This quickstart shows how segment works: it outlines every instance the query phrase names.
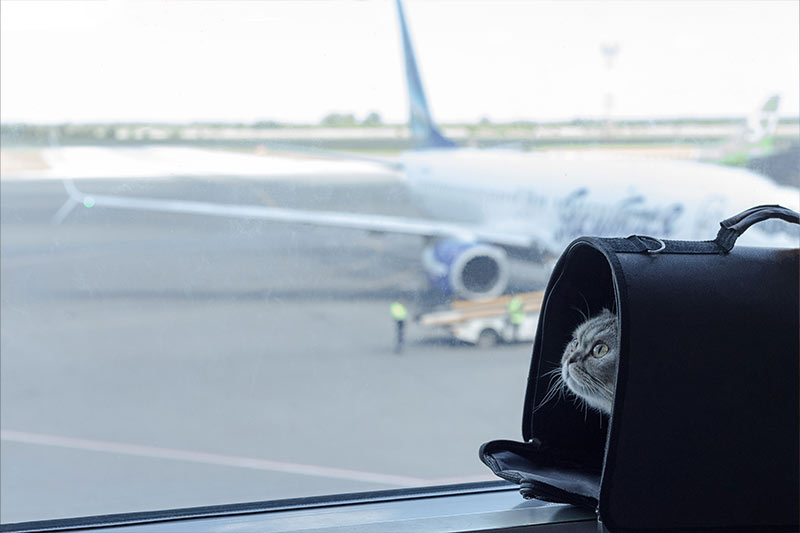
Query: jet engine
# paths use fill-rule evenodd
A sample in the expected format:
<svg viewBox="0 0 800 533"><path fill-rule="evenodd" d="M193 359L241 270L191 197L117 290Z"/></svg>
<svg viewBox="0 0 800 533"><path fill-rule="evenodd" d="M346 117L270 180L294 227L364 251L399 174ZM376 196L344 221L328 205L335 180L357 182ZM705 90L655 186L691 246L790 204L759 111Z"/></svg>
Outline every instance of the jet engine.
<svg viewBox="0 0 800 533"><path fill-rule="evenodd" d="M423 264L429 279L433 285L444 293L467 299L489 298L499 296L507 286L509 275L508 257L504 250L496 246L480 243L451 240L444 240L433 243L426 248L423 257Z"/></svg>

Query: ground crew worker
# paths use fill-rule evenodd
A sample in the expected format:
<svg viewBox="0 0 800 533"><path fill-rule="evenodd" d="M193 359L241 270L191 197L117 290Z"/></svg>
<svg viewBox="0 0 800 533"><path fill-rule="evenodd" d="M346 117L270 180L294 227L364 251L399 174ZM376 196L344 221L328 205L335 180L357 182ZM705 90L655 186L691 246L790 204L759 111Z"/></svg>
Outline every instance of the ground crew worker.
<svg viewBox="0 0 800 533"><path fill-rule="evenodd" d="M519 297L515 296L509 301L507 310L508 314L507 319L512 328L512 340L516 341L518 338L518 334L520 326L525 318L525 314L523 310L523 302Z"/></svg>
<svg viewBox="0 0 800 533"><path fill-rule="evenodd" d="M395 352L398 353L402 351L403 343L404 325L407 315L407 311L400 301L394 301L390 307L391 314L396 323L396 330L397 334Z"/></svg>

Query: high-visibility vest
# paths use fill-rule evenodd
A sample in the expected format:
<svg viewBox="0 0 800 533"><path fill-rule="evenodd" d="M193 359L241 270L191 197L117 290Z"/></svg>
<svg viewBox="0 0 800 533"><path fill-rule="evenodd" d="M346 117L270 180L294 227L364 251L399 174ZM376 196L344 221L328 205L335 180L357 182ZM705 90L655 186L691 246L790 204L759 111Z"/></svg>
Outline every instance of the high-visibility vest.
<svg viewBox="0 0 800 533"><path fill-rule="evenodd" d="M393 302L390 307L391 311L392 317L397 321L405 320L407 316L407 311L405 307L401 303L397 302Z"/></svg>
<svg viewBox="0 0 800 533"><path fill-rule="evenodd" d="M519 298L515 296L509 301L508 308L509 319L512 324L521 324L524 319L525 314L523 310L523 302Z"/></svg>

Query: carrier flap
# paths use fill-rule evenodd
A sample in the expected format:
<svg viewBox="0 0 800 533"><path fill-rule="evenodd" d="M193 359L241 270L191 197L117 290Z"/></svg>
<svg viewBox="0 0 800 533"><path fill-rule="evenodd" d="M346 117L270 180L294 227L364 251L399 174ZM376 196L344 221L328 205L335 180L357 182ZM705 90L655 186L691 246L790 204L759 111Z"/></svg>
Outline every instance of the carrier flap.
<svg viewBox="0 0 800 533"><path fill-rule="evenodd" d="M527 499L533 498L549 501L586 506L597 509L600 480L600 469L595 466L591 466L591 462L573 454L566 454L553 450L544 450L534 443L525 443L503 440L489 442L480 447L479 457L498 476L520 485L520 493Z"/></svg>

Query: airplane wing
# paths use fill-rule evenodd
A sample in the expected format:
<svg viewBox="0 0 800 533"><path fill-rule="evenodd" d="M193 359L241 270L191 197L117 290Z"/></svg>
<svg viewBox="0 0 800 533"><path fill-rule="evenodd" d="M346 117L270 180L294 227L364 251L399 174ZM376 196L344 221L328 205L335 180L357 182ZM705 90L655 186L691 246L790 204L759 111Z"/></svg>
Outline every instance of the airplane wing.
<svg viewBox="0 0 800 533"><path fill-rule="evenodd" d="M323 157L329 159L366 162L381 166L389 170L395 171L399 171L403 170L403 164L396 160L377 156L364 155L359 153L331 150L309 146L304 146L286 142L269 140L262 142L262 145L271 150L282 153L294 153L304 155L309 155Z"/></svg>
<svg viewBox="0 0 800 533"><path fill-rule="evenodd" d="M512 247L529 247L535 242L531 236L504 232L500 233L478 226L456 224L427 219L330 211L307 210L250 205L230 204L115 195L94 195L82 192L70 178L62 180L69 197L52 219L55 224L59 224L77 207L81 205L87 208L103 207L151 212L163 212L264 220L268 221L379 232L440 238L453 238L466 241L477 241Z"/></svg>

